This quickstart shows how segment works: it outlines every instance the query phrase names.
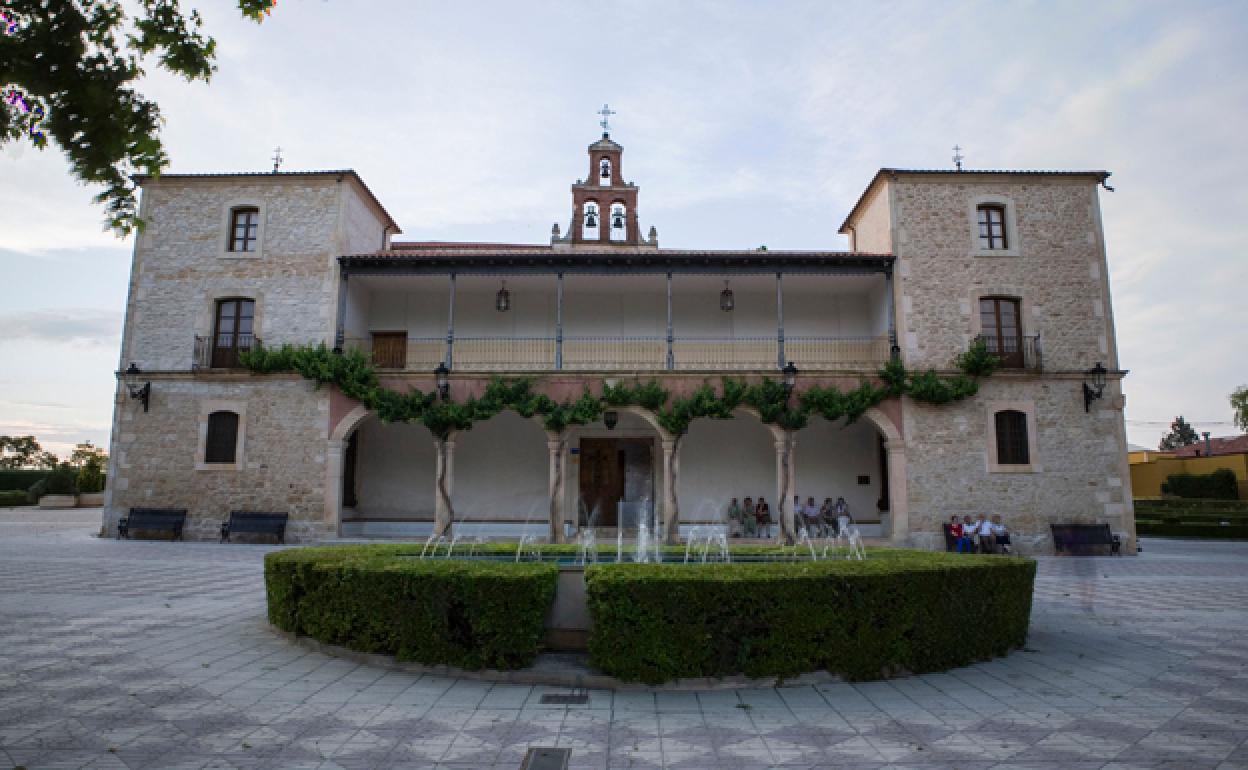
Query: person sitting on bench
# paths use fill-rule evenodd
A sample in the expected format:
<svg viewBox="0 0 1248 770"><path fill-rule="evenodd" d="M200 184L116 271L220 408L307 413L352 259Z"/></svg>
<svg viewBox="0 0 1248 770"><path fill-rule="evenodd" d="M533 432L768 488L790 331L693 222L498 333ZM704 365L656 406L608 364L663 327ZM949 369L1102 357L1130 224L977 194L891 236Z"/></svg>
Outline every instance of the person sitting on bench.
<svg viewBox="0 0 1248 770"><path fill-rule="evenodd" d="M995 542L1003 554L1010 554L1011 541L1008 529L1002 522L1002 518L1000 514L993 514L991 521L992 530Z"/></svg>

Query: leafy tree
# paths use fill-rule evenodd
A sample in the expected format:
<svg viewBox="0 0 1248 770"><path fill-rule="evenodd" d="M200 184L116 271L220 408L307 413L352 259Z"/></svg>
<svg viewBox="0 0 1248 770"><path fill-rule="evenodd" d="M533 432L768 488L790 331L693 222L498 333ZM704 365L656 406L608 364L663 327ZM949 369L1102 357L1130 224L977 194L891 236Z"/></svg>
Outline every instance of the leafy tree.
<svg viewBox="0 0 1248 770"><path fill-rule="evenodd" d="M0 467L10 469L23 468L33 464L37 458L41 448L34 436L8 436L0 435Z"/></svg>
<svg viewBox="0 0 1248 770"><path fill-rule="evenodd" d="M1242 385L1231 393L1229 398L1231 406L1234 411L1234 421L1236 426L1243 431L1248 432L1248 385Z"/></svg>
<svg viewBox="0 0 1248 770"><path fill-rule="evenodd" d="M84 182L106 186L95 200L106 205L108 225L121 237L142 225L137 216L136 188L130 177L137 172L155 176L170 162L159 139L161 115L157 104L135 91L135 82L144 75L144 57L155 55L158 65L189 80L208 80L215 69L215 41L201 33L202 19L195 9L184 15L177 0L137 0L137 16L127 23L122 0L6 0L0 10L0 90L0 144L25 140L44 150L50 139L64 151L75 177ZM236 0L242 14L259 22L274 0Z"/></svg>
<svg viewBox="0 0 1248 770"><path fill-rule="evenodd" d="M89 441L84 441L76 446L70 457L70 465L77 469L77 488L80 493L93 493L103 491L105 484L105 470L107 466L108 456L106 452Z"/></svg>
<svg viewBox="0 0 1248 770"><path fill-rule="evenodd" d="M1172 450L1191 445L1199 442L1199 437L1196 431L1186 422L1182 416L1178 416L1171 424L1169 433L1164 435L1159 445L1160 450Z"/></svg>

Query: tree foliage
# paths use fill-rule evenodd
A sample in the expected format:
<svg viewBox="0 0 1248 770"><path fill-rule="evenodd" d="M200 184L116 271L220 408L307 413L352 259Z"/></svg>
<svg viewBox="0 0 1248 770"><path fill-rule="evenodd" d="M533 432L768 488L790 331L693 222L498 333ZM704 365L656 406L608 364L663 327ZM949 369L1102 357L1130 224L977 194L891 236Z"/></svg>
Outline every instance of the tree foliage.
<svg viewBox="0 0 1248 770"><path fill-rule="evenodd" d="M1230 404L1234 412L1234 421L1236 426L1243 431L1248 432L1248 385L1243 385L1232 392L1229 397Z"/></svg>
<svg viewBox="0 0 1248 770"><path fill-rule="evenodd" d="M5 18L0 22L0 83L4 97L0 105L0 144L25 140L42 150L51 141L62 149L76 178L105 188L95 199L106 206L108 225L120 236L139 226L133 173L158 174L170 162L159 137L161 117L158 105L135 90L147 60L154 58L159 66L190 81L208 81L215 70L215 41L203 33L201 15L194 9L184 13L177 0L138 0L136 18L127 19L122 0L6 0L2 7ZM273 5L273 0L236 0L242 14L259 22Z"/></svg>
<svg viewBox="0 0 1248 770"><path fill-rule="evenodd" d="M47 469L56 468L59 459L54 454L44 451L33 435L21 436L8 436L0 435L0 468L14 469L25 468Z"/></svg>
<svg viewBox="0 0 1248 770"><path fill-rule="evenodd" d="M1186 422L1182 416L1178 416L1171 424L1169 432L1162 437L1158 448L1163 451L1177 449L1197 443L1199 439L1197 432Z"/></svg>

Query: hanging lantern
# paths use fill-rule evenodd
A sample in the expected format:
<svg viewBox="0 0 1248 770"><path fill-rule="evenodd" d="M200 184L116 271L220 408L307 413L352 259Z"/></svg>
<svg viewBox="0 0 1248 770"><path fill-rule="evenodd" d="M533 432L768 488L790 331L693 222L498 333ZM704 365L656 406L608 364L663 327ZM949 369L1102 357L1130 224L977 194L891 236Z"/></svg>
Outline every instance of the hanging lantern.
<svg viewBox="0 0 1248 770"><path fill-rule="evenodd" d="M725 287L720 295L720 310L726 312L732 312L735 307L735 299L733 291L729 287L729 281L725 278Z"/></svg>
<svg viewBox="0 0 1248 770"><path fill-rule="evenodd" d="M624 229L624 219L623 212L617 210L617 211L613 213L613 229Z"/></svg>
<svg viewBox="0 0 1248 770"><path fill-rule="evenodd" d="M614 430L619 421L619 413L614 410L606 410L603 415L604 423L608 430Z"/></svg>
<svg viewBox="0 0 1248 770"><path fill-rule="evenodd" d="M589 228L597 228L596 213L596 209L592 207L588 207L586 210L586 219L585 226Z"/></svg>
<svg viewBox="0 0 1248 770"><path fill-rule="evenodd" d="M510 308L510 294L505 285L505 281L503 281L501 287L496 296L496 310L499 312L507 312Z"/></svg>

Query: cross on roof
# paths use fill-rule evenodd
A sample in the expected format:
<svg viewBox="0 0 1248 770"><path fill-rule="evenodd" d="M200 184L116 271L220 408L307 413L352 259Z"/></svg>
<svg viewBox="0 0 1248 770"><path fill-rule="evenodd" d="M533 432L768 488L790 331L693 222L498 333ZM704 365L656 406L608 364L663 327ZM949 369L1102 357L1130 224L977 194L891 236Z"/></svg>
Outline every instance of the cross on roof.
<svg viewBox="0 0 1248 770"><path fill-rule="evenodd" d="M962 147L956 145L952 148L954 151L953 161L958 171L962 171L962 162L964 158L961 154Z"/></svg>
<svg viewBox="0 0 1248 770"><path fill-rule="evenodd" d="M275 149L275 154L273 158L274 165L273 168L273 173L278 173L282 160L283 160L280 154L281 150L280 146Z"/></svg>
<svg viewBox="0 0 1248 770"><path fill-rule="evenodd" d="M603 130L605 137L609 132L609 116L616 114L616 112L609 109L608 105L604 103L603 108L596 113L602 116L602 119L599 123Z"/></svg>

